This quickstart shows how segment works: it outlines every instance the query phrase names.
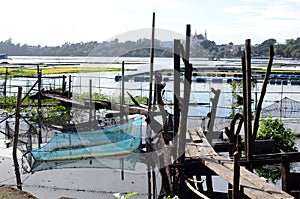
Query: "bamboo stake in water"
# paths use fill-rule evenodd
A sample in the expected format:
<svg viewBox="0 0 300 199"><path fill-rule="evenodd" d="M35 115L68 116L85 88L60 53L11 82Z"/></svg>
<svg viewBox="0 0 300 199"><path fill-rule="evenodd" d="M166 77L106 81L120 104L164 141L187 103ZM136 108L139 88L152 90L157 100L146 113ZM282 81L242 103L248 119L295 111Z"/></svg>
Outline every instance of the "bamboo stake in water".
<svg viewBox="0 0 300 199"><path fill-rule="evenodd" d="M152 37L150 51L150 72L149 77L150 75L149 82L149 90L148 109L148 116L147 120L148 124L147 123L146 148L148 154L150 152L151 132L150 124L151 122L151 117L152 97L152 89L153 75L153 71L154 53L154 39L155 21L155 14L153 11L152 28ZM151 175L153 174L152 169L152 165L150 165L149 161L147 165L148 175L148 198L151 199L152 192L151 189L152 188L151 183ZM155 198L155 193L153 193L153 197ZM153 177L154 179L154 176L152 176ZM155 181L153 178L154 181L155 183ZM152 164L152 160L151 163Z"/></svg>
<svg viewBox="0 0 300 199"><path fill-rule="evenodd" d="M13 159L15 170L16 180L17 184L17 188L21 190L22 190L22 184L20 174L18 161L17 156L17 146L18 142L19 126L20 112L21 102L22 92L22 88L20 85L18 88L17 104L16 107L16 112L15 116L16 116L15 126L15 130L13 140L13 152L12 150Z"/></svg>

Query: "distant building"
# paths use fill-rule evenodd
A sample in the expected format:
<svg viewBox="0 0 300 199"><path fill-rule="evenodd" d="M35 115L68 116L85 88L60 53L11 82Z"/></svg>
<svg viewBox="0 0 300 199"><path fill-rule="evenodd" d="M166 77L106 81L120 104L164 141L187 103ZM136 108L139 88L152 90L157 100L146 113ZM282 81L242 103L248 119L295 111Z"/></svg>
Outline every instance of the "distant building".
<svg viewBox="0 0 300 199"><path fill-rule="evenodd" d="M206 29L204 35L202 34L197 34L196 30L195 33L195 34L191 36L192 43L193 42L195 42L200 43L206 40L207 40L207 32Z"/></svg>

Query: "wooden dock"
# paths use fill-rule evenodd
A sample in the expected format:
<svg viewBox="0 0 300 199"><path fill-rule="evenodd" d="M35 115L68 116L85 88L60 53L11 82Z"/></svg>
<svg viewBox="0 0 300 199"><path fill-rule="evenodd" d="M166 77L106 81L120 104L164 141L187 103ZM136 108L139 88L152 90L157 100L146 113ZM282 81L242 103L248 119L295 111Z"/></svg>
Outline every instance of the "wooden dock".
<svg viewBox="0 0 300 199"><path fill-rule="evenodd" d="M203 132L199 128L198 130L192 129L187 129L187 138L185 156L185 167L197 169L197 167L200 168L204 166L220 177L227 181L229 184L233 185L234 181L234 166L233 159L228 158L224 156L218 154L209 143L206 138ZM243 167L240 167L240 192L246 196L250 198L279 198L283 199L294 198L274 185L267 182L248 170Z"/></svg>

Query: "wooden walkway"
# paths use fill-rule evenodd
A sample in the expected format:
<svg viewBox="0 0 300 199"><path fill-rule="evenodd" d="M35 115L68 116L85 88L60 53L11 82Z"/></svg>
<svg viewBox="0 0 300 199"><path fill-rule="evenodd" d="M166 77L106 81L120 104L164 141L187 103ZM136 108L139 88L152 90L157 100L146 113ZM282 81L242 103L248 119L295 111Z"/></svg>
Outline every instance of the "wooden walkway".
<svg viewBox="0 0 300 199"><path fill-rule="evenodd" d="M194 164L198 162L206 167L225 180L233 186L233 160L225 157L216 153L212 147L207 140L204 134L201 130L188 129L187 133L187 137L185 157L185 164L193 163ZM268 183L243 167L240 167L240 188L244 194L250 198L265 198L263 199L272 198L289 199L293 197L272 184Z"/></svg>

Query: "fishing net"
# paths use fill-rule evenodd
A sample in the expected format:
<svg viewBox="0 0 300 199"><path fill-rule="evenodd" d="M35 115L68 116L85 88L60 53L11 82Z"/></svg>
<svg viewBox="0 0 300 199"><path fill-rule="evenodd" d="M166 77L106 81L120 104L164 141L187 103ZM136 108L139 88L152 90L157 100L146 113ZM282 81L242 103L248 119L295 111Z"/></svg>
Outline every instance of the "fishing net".
<svg viewBox="0 0 300 199"><path fill-rule="evenodd" d="M272 117L287 118L300 118L300 102L289 98L288 97L284 97L283 99L268 106L264 108L263 108L261 113L262 117L266 117L271 115Z"/></svg>
<svg viewBox="0 0 300 199"><path fill-rule="evenodd" d="M139 149L141 143L142 133L142 118L140 118L127 123L93 131L60 133L56 133L50 141L44 146L38 149L30 151L27 156L31 157L34 161L31 167L31 172L42 170L57 168L63 168L104 167L119 168L120 165L129 169L133 168L139 157L135 152Z"/></svg>

